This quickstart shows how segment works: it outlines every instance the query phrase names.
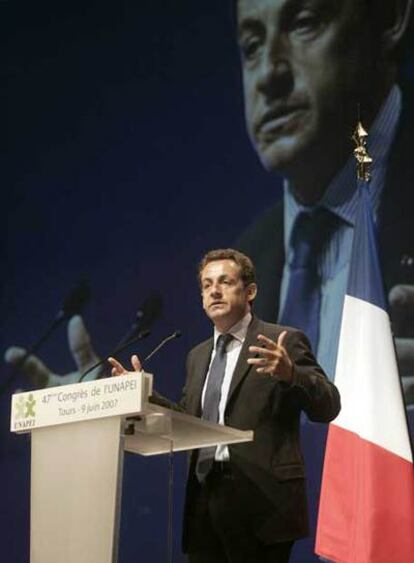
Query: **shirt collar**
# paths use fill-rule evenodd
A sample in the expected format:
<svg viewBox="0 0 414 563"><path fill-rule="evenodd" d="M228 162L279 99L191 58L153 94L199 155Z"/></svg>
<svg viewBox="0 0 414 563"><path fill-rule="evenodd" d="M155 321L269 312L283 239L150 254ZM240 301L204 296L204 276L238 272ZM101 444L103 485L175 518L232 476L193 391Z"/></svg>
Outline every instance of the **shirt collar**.
<svg viewBox="0 0 414 563"><path fill-rule="evenodd" d="M348 223L354 225L356 216L358 200L356 177L356 169L355 160L352 155L331 182L317 206L304 206L295 199L286 179L284 185L286 233L285 240L286 246L290 238L290 234L297 216L304 210L311 210L315 207L325 207ZM401 89L395 84L391 90L370 129L367 145L368 151L373 159L373 164L371 170L372 176L370 184L370 195L375 212L378 208L379 202L385 177L385 169L401 112Z"/></svg>
<svg viewBox="0 0 414 563"><path fill-rule="evenodd" d="M252 319L252 315L249 311L243 318L230 328L227 332L232 335L234 339L240 341L238 342L243 343L246 337L248 327ZM217 340L219 336L224 333L219 332L215 327L214 329L214 348L216 348Z"/></svg>

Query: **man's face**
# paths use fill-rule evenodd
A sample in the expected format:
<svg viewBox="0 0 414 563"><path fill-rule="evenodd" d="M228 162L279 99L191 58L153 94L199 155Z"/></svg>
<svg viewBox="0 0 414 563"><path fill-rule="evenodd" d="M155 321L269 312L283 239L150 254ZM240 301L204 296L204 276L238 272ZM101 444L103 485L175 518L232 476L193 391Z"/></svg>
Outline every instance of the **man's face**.
<svg viewBox="0 0 414 563"><path fill-rule="evenodd" d="M364 103L368 90L375 91L373 80L375 72L374 48L369 21L364 21L360 0L238 0L238 33L242 62L246 118L249 134L266 168L306 179L308 174L318 174L318 167L327 166L326 158L339 161L345 144L349 151L349 139L357 118L358 102L364 110Z"/></svg>
<svg viewBox="0 0 414 563"><path fill-rule="evenodd" d="M241 277L241 269L233 260L229 259L210 261L203 269L200 276L202 295L203 307L207 315L220 332L225 332L241 319L250 311L250 303L254 298L256 294L256 284L251 284L246 287Z"/></svg>

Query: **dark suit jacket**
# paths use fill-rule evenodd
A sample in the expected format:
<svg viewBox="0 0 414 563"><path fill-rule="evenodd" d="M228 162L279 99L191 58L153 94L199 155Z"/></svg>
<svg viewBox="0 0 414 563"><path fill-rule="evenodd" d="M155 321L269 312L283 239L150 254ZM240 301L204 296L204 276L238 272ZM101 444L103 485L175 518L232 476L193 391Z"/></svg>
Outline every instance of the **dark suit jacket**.
<svg viewBox="0 0 414 563"><path fill-rule="evenodd" d="M381 262L385 286L388 292L395 284L406 283L414 284L414 231L413 227L414 201L414 163L412 145L414 134L412 91L403 92L403 108L399 126L391 150L385 185L378 216L378 233ZM283 238L284 230L283 201L279 201L276 205L266 210L246 231L234 246L252 258L256 268L259 291L255 304L255 312L266 321L274 322L278 319L280 287L285 259ZM414 318L407 319L406 327L401 327L404 336L409 336L414 327Z"/></svg>
<svg viewBox="0 0 414 563"><path fill-rule="evenodd" d="M248 330L232 379L225 414L225 424L240 429L254 431L254 442L229 446L230 462L236 483L239 503L257 536L263 541L269 543L295 539L306 535L308 530L305 488L305 473L299 438L301 410L305 412L312 421L329 422L339 413L340 401L337 389L329 380L316 362L304 333L290 328L284 342L294 365L294 376L291 384L282 383L267 374L259 374L246 361L249 356L248 347L257 341L257 334L262 333L275 341L284 328L253 318ZM181 406L188 413L197 416L201 415L201 395L213 348L213 337L193 348L187 358L187 376ZM200 548L203 542L203 515L196 511L194 500L200 489L200 485L195 475L196 451L191 454L187 489L183 533L183 546L185 551Z"/></svg>

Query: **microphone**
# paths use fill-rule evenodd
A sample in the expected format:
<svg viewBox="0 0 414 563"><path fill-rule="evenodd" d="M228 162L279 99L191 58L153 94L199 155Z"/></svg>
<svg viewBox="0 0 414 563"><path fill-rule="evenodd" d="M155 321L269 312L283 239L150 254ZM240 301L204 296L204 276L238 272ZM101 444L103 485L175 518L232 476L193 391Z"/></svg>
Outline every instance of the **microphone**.
<svg viewBox="0 0 414 563"><path fill-rule="evenodd" d="M135 319L129 330L118 343L116 349L135 337L140 332L150 329L154 323L161 315L163 307L163 300L160 293L153 290L148 297L144 301L142 305L138 309L135 316Z"/></svg>
<svg viewBox="0 0 414 563"><path fill-rule="evenodd" d="M65 320L69 319L73 316L81 313L90 298L90 287L88 281L82 281L69 292L64 299L62 307L40 338L27 350L25 354L15 366L17 369L23 365L29 355L33 354L43 344L58 325Z"/></svg>
<svg viewBox="0 0 414 563"><path fill-rule="evenodd" d="M174 332L163 339L144 359L141 364L142 369L146 363L168 342L172 340L181 336L181 330L175 330ZM133 434L134 430L133 421L142 419L141 415L136 415L127 417L127 421L132 421L132 425L128 426L126 429L126 434Z"/></svg>
<svg viewBox="0 0 414 563"><path fill-rule="evenodd" d="M85 280L83 280L74 288L71 291L65 298L61 309L57 315L56 320L62 320L71 318L72 316L80 314L90 298L91 292L89 283Z"/></svg>
<svg viewBox="0 0 414 563"><path fill-rule="evenodd" d="M144 330L134 337L127 342L118 347L112 352L91 367L85 372L84 372L79 380L79 382L83 381L87 374L107 361L107 357L111 356L115 356L121 352L131 344L143 338L145 338L150 334L149 330ZM176 330L171 334L164 338L144 359L142 363L142 367L168 342L171 340L181 336L181 330Z"/></svg>
<svg viewBox="0 0 414 563"><path fill-rule="evenodd" d="M146 338L150 333L149 329L160 316L163 308L163 299L159 292L152 290L149 295L138 309L135 315L135 319L128 331L121 339L113 350L99 361L82 374L79 382L83 381L86 376L93 370L106 362L108 356L113 356L120 353L132 344L143 338ZM98 379L102 378L105 374L105 369L98 377Z"/></svg>
<svg viewBox="0 0 414 563"><path fill-rule="evenodd" d="M98 367L106 362L108 356L113 356L121 352L129 346L134 343L140 340L149 336L150 332L149 330L141 330L138 334L119 345L113 351L86 370L80 377L79 382L82 382L85 377L92 371ZM102 378L102 374L101 376L97 378Z"/></svg>
<svg viewBox="0 0 414 563"><path fill-rule="evenodd" d="M142 365L143 366L169 341L174 339L180 337L182 333L181 332L180 330L177 330L162 340L143 360Z"/></svg>

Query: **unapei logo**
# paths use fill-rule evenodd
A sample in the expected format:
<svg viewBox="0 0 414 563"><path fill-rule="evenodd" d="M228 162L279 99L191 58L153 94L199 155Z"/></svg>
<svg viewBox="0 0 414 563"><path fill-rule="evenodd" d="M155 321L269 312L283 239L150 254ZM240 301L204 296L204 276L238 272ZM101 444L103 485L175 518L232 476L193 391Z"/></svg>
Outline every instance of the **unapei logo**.
<svg viewBox="0 0 414 563"><path fill-rule="evenodd" d="M19 396L15 404L15 420L27 419L28 418L35 417L35 411L36 401L30 392L28 398L22 397L24 396Z"/></svg>

